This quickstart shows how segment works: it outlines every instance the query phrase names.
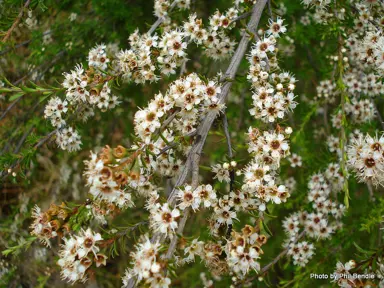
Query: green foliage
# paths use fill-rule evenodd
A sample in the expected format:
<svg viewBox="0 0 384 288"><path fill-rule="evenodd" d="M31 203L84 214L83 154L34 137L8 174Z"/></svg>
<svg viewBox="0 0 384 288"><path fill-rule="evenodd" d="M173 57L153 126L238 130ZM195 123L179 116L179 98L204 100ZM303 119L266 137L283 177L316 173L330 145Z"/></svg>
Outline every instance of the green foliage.
<svg viewBox="0 0 384 288"><path fill-rule="evenodd" d="M90 210L85 206L87 205L76 205L73 209L73 213L74 215L69 218L69 225L70 227L74 232L78 232L82 227L86 227L86 226L92 218Z"/></svg>
<svg viewBox="0 0 384 288"><path fill-rule="evenodd" d="M375 230L378 226L381 227L379 224L383 222L384 208L384 198L380 198L376 200L377 203L372 203L372 209L370 209L369 213L361 220L361 224L360 231L366 231L370 234L374 228Z"/></svg>
<svg viewBox="0 0 384 288"><path fill-rule="evenodd" d="M15 257L18 256L23 252L27 251L33 243L37 238L35 237L29 237L25 239L21 239L17 245L9 247L5 250L2 251L2 255L8 257L6 256L11 256L11 255Z"/></svg>

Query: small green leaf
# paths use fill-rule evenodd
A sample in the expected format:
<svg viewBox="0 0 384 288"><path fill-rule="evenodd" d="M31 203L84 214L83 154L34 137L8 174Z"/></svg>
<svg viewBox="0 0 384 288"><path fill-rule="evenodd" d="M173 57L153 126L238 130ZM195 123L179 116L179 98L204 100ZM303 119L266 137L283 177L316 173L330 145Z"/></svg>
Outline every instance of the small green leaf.
<svg viewBox="0 0 384 288"><path fill-rule="evenodd" d="M24 92L20 92L18 93L17 93L13 95L9 98L10 103L11 102L23 96L24 95L26 94Z"/></svg>
<svg viewBox="0 0 384 288"><path fill-rule="evenodd" d="M260 220L264 229L267 233L268 235L273 236L273 235L266 223L264 221Z"/></svg>

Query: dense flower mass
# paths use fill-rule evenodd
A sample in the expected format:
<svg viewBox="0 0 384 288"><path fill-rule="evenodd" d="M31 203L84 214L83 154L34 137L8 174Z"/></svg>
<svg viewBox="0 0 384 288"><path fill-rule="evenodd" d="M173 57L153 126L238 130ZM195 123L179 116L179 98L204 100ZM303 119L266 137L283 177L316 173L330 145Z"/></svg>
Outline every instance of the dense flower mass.
<svg viewBox="0 0 384 288"><path fill-rule="evenodd" d="M18 196L24 204L16 209L5 209L1 213L12 215L15 225L24 225L25 217L31 217L30 235L14 234L9 238L17 245L2 252L6 256L38 239L47 247L59 245L58 262L61 278L71 284L95 280L106 272L97 269L107 265L113 273L112 282L122 276L123 287L169 287L173 286L234 287L251 287L258 281L268 285L297 286L298 281L309 282L302 277L321 263L327 263L330 255L355 246L364 257L361 263L351 260L343 265L339 260L323 269L336 266L334 283L341 287L383 286L384 273L382 235L383 202L380 197L384 183L384 140L382 114L384 87L384 3L380 0L303 0L293 4L288 1L236 0L220 4L220 10L214 7L215 1L155 0L150 16L158 18L146 33L130 26L126 28L128 39L113 43L96 45L83 55L87 61L64 73L59 87L20 86L0 81L0 102L11 90L15 99L28 93L42 94L41 102L46 101L44 117L53 129L44 139L33 135L43 129L34 121L18 143L14 137L20 134L19 130L11 131L9 145L0 151L0 161L16 184L21 177L27 185L38 185L39 196L50 195L61 204L39 203L28 215L28 201L39 197L22 193ZM351 238L361 232L378 236L374 250L364 250ZM380 280L373 282L350 279L354 272L375 273ZM178 273L193 266L205 270L200 276L202 284L184 279L199 273L189 270L178 279ZM273 281L269 281L273 266L284 257L290 268L281 270ZM52 170L52 176L29 181L29 176L38 170ZM50 138L63 151L54 154L45 147L37 152ZM30 11L23 25L34 30L39 22ZM74 25L82 16L72 13L64 17ZM42 36L46 46L55 41L50 32ZM5 184L4 197L6 204L13 188ZM353 208L362 204L369 192L369 203L355 213ZM49 278L37 281L44 286L53 274L53 268L45 272ZM352 223L351 216L362 219L357 228ZM57 159L62 167L56 171L53 164ZM287 274L294 277L289 282L282 278ZM85 165L67 164L74 159ZM67 50L79 43L66 43ZM65 197L67 187L75 192ZM15 141L14 153L8 153ZM270 256L277 246L280 252ZM25 141L29 149L21 149ZM87 153L71 153L82 149Z"/></svg>
<svg viewBox="0 0 384 288"><path fill-rule="evenodd" d="M241 278L245 276L251 269L258 271L260 270L260 264L258 260L263 252L260 247L267 242L267 237L264 235L259 235L252 226L246 225L242 230L242 232L240 233L233 231L231 239L234 239L229 242L226 247L226 251L228 256L228 264L230 269L237 275Z"/></svg>
<svg viewBox="0 0 384 288"><path fill-rule="evenodd" d="M142 240L136 247L135 251L131 253L133 268L127 270L125 275L123 278L123 284L127 285L130 279L136 277L138 284L141 280L148 284L152 287L169 287L171 280L163 275L161 271L165 264L160 257L160 243L151 243L151 242L147 234Z"/></svg>
<svg viewBox="0 0 384 288"><path fill-rule="evenodd" d="M84 282L87 280L87 276L86 272L94 262L97 268L102 265L106 265L107 256L99 252L100 250L98 243L103 239L99 233L94 233L89 227L86 231L82 230L78 236L64 239L65 243L62 245L62 249L59 251L60 259L58 260L58 264L61 268L61 277L71 283L74 283L78 281Z"/></svg>
<svg viewBox="0 0 384 288"><path fill-rule="evenodd" d="M166 116L172 117L168 127L172 129L176 133L186 136L190 135L195 132L199 118L209 111L217 111L218 114L225 106L219 103L217 96L221 90L220 86L216 82L212 81L205 83L199 78L197 74L192 73L187 76L174 81L170 86L165 95L157 94L154 99L150 101L147 107L136 112L134 120L136 134L146 145L150 143L155 134L163 133L161 127L162 122L167 121ZM172 132L167 133L171 138ZM166 140L171 143L172 139ZM172 116L168 115L172 112Z"/></svg>

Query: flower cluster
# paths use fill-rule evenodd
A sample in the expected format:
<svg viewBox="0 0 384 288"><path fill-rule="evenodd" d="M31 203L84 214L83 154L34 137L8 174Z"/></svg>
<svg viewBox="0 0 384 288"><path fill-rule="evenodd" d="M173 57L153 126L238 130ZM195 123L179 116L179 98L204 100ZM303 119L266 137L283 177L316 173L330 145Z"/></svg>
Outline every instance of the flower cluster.
<svg viewBox="0 0 384 288"><path fill-rule="evenodd" d="M123 158L128 155L125 148L121 146L112 149L107 145L102 151L99 156L91 152L91 159L84 162L86 167L84 174L86 178L87 184L90 188L89 192L94 197L95 203L105 203L110 211L111 207L111 204L115 205L120 208L132 207L133 203L131 199L131 194L124 189L129 183L130 178L135 172L129 169L129 164L135 159L129 158L124 160Z"/></svg>
<svg viewBox="0 0 384 288"><path fill-rule="evenodd" d="M313 6L311 5L316 6L322 8L324 8L331 3L331 0L303 0L302 2L303 4L309 6Z"/></svg>
<svg viewBox="0 0 384 288"><path fill-rule="evenodd" d="M254 207L255 204L261 213L266 210L266 203L271 202L277 204L285 202L290 195L285 186L276 184L277 176L277 171L280 166L280 160L289 155L289 145L287 140L292 131L289 127L283 131L279 128L275 131L265 132L261 133L257 128L250 127L248 131L248 150L254 158L241 172L244 176L244 183L241 190L247 197L243 202L249 201L247 206ZM254 198L255 202L249 202Z"/></svg>
<svg viewBox="0 0 384 288"><path fill-rule="evenodd" d="M361 99L359 100L355 98L353 98L350 102L345 105L345 112L349 115L352 122L355 123L360 124L364 123L369 122L375 118L375 109L374 105L372 101L368 99Z"/></svg>
<svg viewBox="0 0 384 288"><path fill-rule="evenodd" d="M198 209L201 203L204 208L213 207L217 204L217 199L216 192L209 183L206 185L200 185L195 189L193 190L192 186L188 185L183 188L178 190L177 196L179 200L179 204L178 205L181 210L185 210L187 207L191 207L194 211Z"/></svg>
<svg viewBox="0 0 384 288"><path fill-rule="evenodd" d="M79 235L74 237L72 236L68 238L64 239L65 244L63 244L59 253L60 259L58 260L58 264L61 268L61 278L67 280L70 282L74 283L78 281L85 282L87 279L87 271L94 262L97 268L102 265L106 265L107 256L99 252L100 250L99 244L102 239L101 235L98 233L94 233L89 227L86 231L82 230Z"/></svg>
<svg viewBox="0 0 384 288"><path fill-rule="evenodd" d="M363 68L371 68L378 72L383 72L384 66L383 47L384 39L381 28L377 27L381 21L384 10L383 6L378 2L370 4L364 1L360 1L354 5L358 15L358 17L355 21L354 33L350 37L349 43L352 44L349 48L352 55L356 56L356 64Z"/></svg>
<svg viewBox="0 0 384 288"><path fill-rule="evenodd" d="M267 241L267 237L263 235L256 232L254 227L247 225L241 230L241 233L233 231L231 237L231 241L228 241L226 247L227 260L230 270L234 272L239 278L243 278L250 270L260 271L260 264L258 260L263 252L261 248Z"/></svg>
<svg viewBox="0 0 384 288"><path fill-rule="evenodd" d="M318 173L313 175L308 183L308 200L312 205L313 212L302 211L293 213L283 221L283 227L289 237L285 245L288 249L288 254L294 259L294 265L305 266L314 253L314 245L305 241L296 243L299 236L300 228L304 228L305 235L317 240L322 239L328 239L336 231L341 227L342 223L340 220L344 213L346 207L342 204L339 204L331 198L331 192L337 193L342 190L345 180L338 164L331 163L324 173Z"/></svg>
<svg viewBox="0 0 384 288"><path fill-rule="evenodd" d="M106 70L110 61L110 60L107 56L106 49L106 45L105 47L104 43L93 48L89 51L88 59L88 63L89 67L93 67L97 70Z"/></svg>
<svg viewBox="0 0 384 288"><path fill-rule="evenodd" d="M293 76L286 72L281 72L276 59L276 37L286 29L282 24L282 20L280 19L276 22L271 22L270 28L267 32L268 37L264 36L264 38L259 40L253 47L248 58L251 66L247 78L252 84L254 91L252 96L253 102L253 108L249 111L256 119L260 119L267 123L271 122L275 122L279 119L284 118L287 113L295 108L297 104L294 100L295 96L293 92L296 80ZM270 73L271 68L277 72Z"/></svg>
<svg viewBox="0 0 384 288"><path fill-rule="evenodd" d="M294 265L299 265L297 266L305 267L305 266L313 256L314 254L314 249L315 251L314 245L309 243L305 241L303 241L296 243L292 242L288 244L288 250L287 255L291 257L292 257Z"/></svg>
<svg viewBox="0 0 384 288"><path fill-rule="evenodd" d="M50 119L51 123L52 126L56 127L60 127L65 125L66 124L64 119L63 119L65 114L68 110L68 106L67 108L68 103L65 99L63 102L60 98L56 97L52 98L51 98L45 108L45 118L46 118Z"/></svg>
<svg viewBox="0 0 384 288"><path fill-rule="evenodd" d="M376 114L374 103L368 99L364 99L358 100L354 97L350 102L345 104L345 113L351 123L357 124L361 124L366 123L371 121L375 118ZM340 110L336 114L332 115L332 126L339 130L342 126L342 114Z"/></svg>
<svg viewBox="0 0 384 288"><path fill-rule="evenodd" d="M224 246L210 242L204 242L194 238L184 249L184 253L186 256L182 262L187 263L194 262L196 255L200 257L208 268L212 269L213 275L217 276L221 274L225 271L235 274L238 278L243 279L246 274L251 270L260 271L260 265L259 261L260 257L263 253L261 246L267 242L267 236L258 233L258 228L249 225L245 225L241 232L231 231L230 238ZM226 260L219 259L224 257Z"/></svg>
<svg viewBox="0 0 384 288"><path fill-rule="evenodd" d="M137 283L143 281L151 287L169 287L171 281L169 278L165 277L162 271L165 267L166 263L161 259L160 254L160 243L158 242L152 243L148 237L147 234L136 246L135 252L131 252L132 262L133 268L127 269L124 277L123 278L123 283L125 287L130 279L136 278Z"/></svg>
<svg viewBox="0 0 384 288"><path fill-rule="evenodd" d="M36 204L32 211L32 218L34 219L30 227L31 231L30 234L36 236L45 246L50 246L50 240L58 236L61 237L65 232L70 231L71 227L70 222L70 217L78 212L78 208L70 208L64 202L59 205L51 204L48 210L43 211Z"/></svg>
<svg viewBox="0 0 384 288"><path fill-rule="evenodd" d="M334 103L335 99L336 99L340 92L337 88L336 83L330 80L322 80L316 88L317 92L317 97L316 95L317 100L323 100L327 103Z"/></svg>
<svg viewBox="0 0 384 288"><path fill-rule="evenodd" d="M165 95L160 94L156 95L154 99L150 101L147 107L138 111L135 115L134 121L136 134L144 142L149 144L155 132L158 132L165 117L171 110L175 113L174 117L168 126L182 135L186 135L192 133L196 128L199 116L209 111L213 110L219 112L224 106L218 102L218 95L221 91L220 87L216 82L212 81L205 83L199 78L197 74L192 73L173 82L170 86Z"/></svg>
<svg viewBox="0 0 384 288"><path fill-rule="evenodd" d="M31 229L31 234L37 237L41 242L47 246L51 246L49 240L57 236L57 232L56 232L59 227L60 222L56 220L51 220L51 214L53 213L45 212L47 213L42 212L40 208L36 205L34 206L32 213L32 217L34 220L30 227Z"/></svg>
<svg viewBox="0 0 384 288"><path fill-rule="evenodd" d="M348 160L348 167L356 173L356 177L362 182L371 183L376 186L380 185L384 186L384 135L378 136L373 137L367 134L365 137L361 136L353 139L347 150Z"/></svg>
<svg viewBox="0 0 384 288"><path fill-rule="evenodd" d="M179 9L189 9L190 7L191 1L189 0L178 0L174 1L166 0L155 0L154 7L154 15L160 18L165 17L167 17L169 12L172 7L172 2L176 2L175 3Z"/></svg>
<svg viewBox="0 0 384 288"><path fill-rule="evenodd" d="M74 127L68 127L68 120L76 116L84 121L95 114L94 107L104 112L117 106L120 102L116 96L111 91L114 81L120 78L127 82L143 83L156 81L161 78L156 74L156 70L165 75L175 74L178 67L186 64L187 60L186 48L188 44L193 42L198 45L202 45L206 55L214 59L224 59L230 56L234 51L235 41L231 40L225 31L233 27L237 22L230 22L237 17L239 10L238 4L230 8L223 14L218 11L209 18L209 25L207 29L203 28L203 22L194 14L190 15L187 21L182 24L181 28L171 29L167 15L172 6L169 0L157 0L155 4L155 14L159 17L165 17L163 23L168 26L160 36L149 33L141 34L137 30L129 36L130 49L117 50L111 45L98 45L89 51L88 60L88 70L84 69L82 65L77 65L73 71L64 74L65 79L62 84L66 95L64 101L56 97L50 100L45 109L45 116L57 130L56 142L61 149L72 151L78 150L81 144L80 137ZM176 106L180 105L179 101L185 101L182 105L188 112L182 112L178 115L183 118L178 125L184 132L191 128L196 120L196 107L199 103L207 109L213 109L218 111L224 107L218 104L214 99L219 90L215 91L215 83L210 82L206 86L210 95L198 90L191 91L187 85L184 92L180 92L181 99L172 98L170 102L177 102ZM190 0L175 1L176 6L181 9L187 9L190 4ZM63 129L71 129L71 135L76 135L76 139L68 139L64 136ZM209 97L214 101L206 101Z"/></svg>
<svg viewBox="0 0 384 288"><path fill-rule="evenodd" d="M61 149L70 151L76 151L80 149L81 141L79 133L74 129L71 127L66 127L61 129L56 132L56 142Z"/></svg>
<svg viewBox="0 0 384 288"><path fill-rule="evenodd" d="M89 58L89 70L85 71L81 65L76 66L74 70L69 73L64 73L65 79L62 85L66 92L65 101L57 97L51 98L45 108L44 114L46 118L50 120L52 125L57 128L56 137L56 141L59 147L64 150L75 151L80 149L81 140L78 132L67 124L66 119L69 115L69 111L79 117L84 121L94 114L93 108L98 107L102 112L115 107L119 104L118 98L112 94L109 82L112 79L102 71L107 68L108 59L105 51L106 45L98 45L90 51Z"/></svg>

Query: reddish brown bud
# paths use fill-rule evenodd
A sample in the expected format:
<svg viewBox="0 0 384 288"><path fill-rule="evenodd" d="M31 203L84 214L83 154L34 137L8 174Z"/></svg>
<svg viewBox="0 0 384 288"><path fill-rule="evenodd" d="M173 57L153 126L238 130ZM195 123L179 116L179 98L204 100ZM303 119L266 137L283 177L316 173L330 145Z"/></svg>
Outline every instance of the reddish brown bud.
<svg viewBox="0 0 384 288"><path fill-rule="evenodd" d="M119 145L117 147L113 149L113 156L120 159L126 156L127 154L127 150L123 146Z"/></svg>

